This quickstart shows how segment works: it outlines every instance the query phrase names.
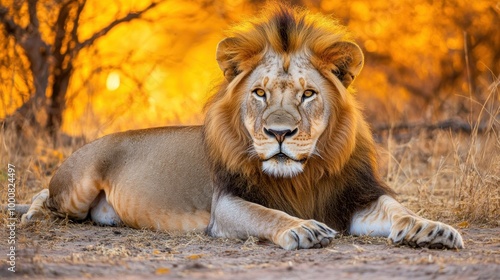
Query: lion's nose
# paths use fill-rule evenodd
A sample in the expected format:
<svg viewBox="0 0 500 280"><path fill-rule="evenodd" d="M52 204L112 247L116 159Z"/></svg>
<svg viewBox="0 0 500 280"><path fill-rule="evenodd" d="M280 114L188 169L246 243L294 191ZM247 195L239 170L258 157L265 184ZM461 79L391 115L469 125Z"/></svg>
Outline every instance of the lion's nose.
<svg viewBox="0 0 500 280"><path fill-rule="evenodd" d="M276 139L280 144L284 142L284 140L288 137L290 137L296 134L298 130L297 128L293 130L288 129L284 130L278 130L268 129L264 128L264 132L269 136L277 138Z"/></svg>

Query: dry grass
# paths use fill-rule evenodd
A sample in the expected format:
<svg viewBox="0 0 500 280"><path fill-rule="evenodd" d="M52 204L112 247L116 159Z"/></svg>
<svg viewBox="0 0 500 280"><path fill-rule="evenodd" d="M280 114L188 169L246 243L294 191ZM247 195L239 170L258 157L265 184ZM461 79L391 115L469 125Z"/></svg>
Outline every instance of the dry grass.
<svg viewBox="0 0 500 280"><path fill-rule="evenodd" d="M495 84L477 116L472 134L453 133L446 131L422 131L410 137L405 136L411 140L397 142L394 138L402 135L393 135L389 132L381 146L380 154L382 171L387 181L400 195L400 199L413 210L425 217L454 223L461 227L466 227L471 224L482 225L500 225L500 127L499 84ZM479 125L483 127L483 133L478 132Z"/></svg>
<svg viewBox="0 0 500 280"><path fill-rule="evenodd" d="M15 130L10 128L0 127L0 181L1 185L7 187L7 167L9 163L15 166L16 176L16 203L29 203L32 196L43 188L47 187L52 175L60 164L74 151L82 145L70 144L62 146L54 147L50 140L42 133L37 132L30 129L25 129L19 134ZM0 199L3 202L7 201L7 192L2 192Z"/></svg>
<svg viewBox="0 0 500 280"><path fill-rule="evenodd" d="M398 143L389 138L381 150L380 155L384 164L381 166L387 182L399 193L399 199L414 211L427 218L454 223L460 223L459 226L465 227L469 224L484 225L500 225L498 218L500 214L500 143L493 138L494 133L473 136L452 134L448 132L440 131L432 133L423 132L409 141L402 143Z"/></svg>

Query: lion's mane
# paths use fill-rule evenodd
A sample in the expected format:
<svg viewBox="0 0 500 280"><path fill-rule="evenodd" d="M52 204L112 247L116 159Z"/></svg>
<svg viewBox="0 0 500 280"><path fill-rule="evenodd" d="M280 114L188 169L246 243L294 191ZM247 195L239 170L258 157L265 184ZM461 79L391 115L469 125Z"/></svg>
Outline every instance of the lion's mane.
<svg viewBox="0 0 500 280"><path fill-rule="evenodd" d="M204 143L211 166L211 172L216 194L220 195L229 194L305 219L316 219L325 223L337 230L344 230L348 229L352 214L373 201L383 194L392 193L380 180L376 173L375 151L370 130L364 120L352 93L342 85L342 74L322 56L340 56L345 55L342 51L329 49L333 42L351 40L346 30L335 21L329 18L280 5L268 7L267 12L260 18L235 27L228 35L232 38L230 50L223 54L231 64L224 76L232 78L223 83L206 105L206 117L204 127ZM331 83L329 90L334 93L329 95L332 112L327 128L319 139L316 148L316 153L309 158L302 173L292 178L277 178L264 174L261 169L261 161L250 152L252 145L252 138L246 130L241 117L241 106L245 93L241 89L250 73L262 60L266 52L271 49L285 57L305 48L309 49L311 63L317 68L328 67L332 74L326 77Z"/></svg>

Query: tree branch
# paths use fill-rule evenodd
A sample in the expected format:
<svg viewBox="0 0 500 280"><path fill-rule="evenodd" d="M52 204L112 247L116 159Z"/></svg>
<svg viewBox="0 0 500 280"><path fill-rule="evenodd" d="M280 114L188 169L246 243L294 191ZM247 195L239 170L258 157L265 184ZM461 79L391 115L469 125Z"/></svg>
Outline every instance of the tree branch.
<svg viewBox="0 0 500 280"><path fill-rule="evenodd" d="M373 127L373 131L377 133L390 130L399 132L403 130L409 130L416 131L425 130L429 131L440 130L448 130L456 133L461 132L465 133L470 134L476 130L479 133L484 133L489 129L486 125L477 123L469 123L461 120L453 119L448 119L433 124L421 123L405 123L389 125L387 124L375 126Z"/></svg>
<svg viewBox="0 0 500 280"><path fill-rule="evenodd" d="M84 0L80 3L79 3L73 23L73 27L71 31L71 35L74 42L79 43L79 38L78 40L77 32L78 30L80 17L83 10L87 2L87 0Z"/></svg>
<svg viewBox="0 0 500 280"><path fill-rule="evenodd" d="M30 25L33 29L35 32L39 32L39 22L37 14L37 4L38 0L29 0L28 3L28 11L29 15Z"/></svg>
<svg viewBox="0 0 500 280"><path fill-rule="evenodd" d="M77 7L76 14L76 15L73 20L73 24L72 29L70 34L71 38L67 43L67 47L66 49L65 56L69 54L72 58L76 55L78 46L80 42L79 41L78 34L79 22L81 14L87 2L88 1L84 0L80 2L79 2Z"/></svg>
<svg viewBox="0 0 500 280"><path fill-rule="evenodd" d="M158 2L152 2L152 3L142 10L134 12L130 12L125 16L121 18L115 20L105 27L91 36L91 37L77 45L77 51L83 48L87 47L91 45L98 39L104 36L114 28L122 23L127 22L129 22L135 19L139 18L146 12L152 9L158 5Z"/></svg>
<svg viewBox="0 0 500 280"><path fill-rule="evenodd" d="M2 23L7 34L13 36L18 43L21 39L21 38L26 32L21 26L15 23L13 19L9 16L9 9L6 7L0 4L0 23Z"/></svg>
<svg viewBox="0 0 500 280"><path fill-rule="evenodd" d="M53 46L53 54L55 58L56 64L62 64L63 59L64 55L61 51L66 33L66 23L68 19L70 12L71 7L70 7L74 0L70 0L72 1L68 1L61 5L54 28L55 28L55 36Z"/></svg>

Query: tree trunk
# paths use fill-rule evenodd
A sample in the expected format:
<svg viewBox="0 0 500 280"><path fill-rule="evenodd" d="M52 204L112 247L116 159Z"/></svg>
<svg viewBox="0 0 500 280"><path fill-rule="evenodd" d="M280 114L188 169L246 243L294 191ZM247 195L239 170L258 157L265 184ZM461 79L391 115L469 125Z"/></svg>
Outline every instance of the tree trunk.
<svg viewBox="0 0 500 280"><path fill-rule="evenodd" d="M46 127L50 135L56 140L57 133L60 129L62 125L63 121L63 113L66 107L66 95L69 84L69 82L73 69L72 65L70 64L63 70L57 69L61 71L55 71L59 74L54 75L54 79L52 89L52 93L50 106L48 106L48 115Z"/></svg>
<svg viewBox="0 0 500 280"><path fill-rule="evenodd" d="M44 128L44 124L47 116L46 107L47 103L46 90L49 84L50 68L50 49L43 41L35 37L26 39L22 45L29 62L33 81L34 93L30 99L24 103L21 107L17 109L15 113L8 117L13 125L19 130L22 130L25 125L27 125L38 130Z"/></svg>

